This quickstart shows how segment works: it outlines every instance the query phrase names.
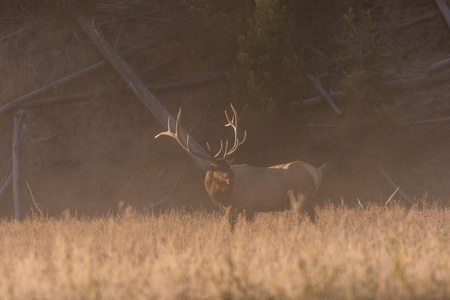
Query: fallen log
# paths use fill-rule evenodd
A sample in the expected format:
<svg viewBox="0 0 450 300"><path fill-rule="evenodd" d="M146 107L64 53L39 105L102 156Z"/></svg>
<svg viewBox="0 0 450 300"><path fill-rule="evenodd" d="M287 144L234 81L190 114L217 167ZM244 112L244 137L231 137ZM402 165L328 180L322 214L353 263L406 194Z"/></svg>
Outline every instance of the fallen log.
<svg viewBox="0 0 450 300"><path fill-rule="evenodd" d="M118 55L101 34L91 23L91 19L87 17L85 13L77 8L72 9L72 15L86 34L93 42L97 48L105 57L114 68L116 71L138 97L142 103L146 106L157 120L166 128L170 125L175 129L175 118L172 117L167 110L156 98L137 75L133 71L129 65ZM206 151L191 137L190 142L191 149L195 152L207 156ZM190 154L190 156L201 168L205 169L208 164L206 161ZM180 127L181 136L185 139L187 138L187 134L185 130Z"/></svg>
<svg viewBox="0 0 450 300"><path fill-rule="evenodd" d="M418 88L445 80L450 79L450 69L445 71L437 73L427 74L413 78L405 79L392 80L386 83L385 88L390 89L397 89L395 88L407 89Z"/></svg>
<svg viewBox="0 0 450 300"><path fill-rule="evenodd" d="M332 98L327 94L325 90L321 84L319 79L308 74L307 73L308 78L312 81L316 88L320 93L324 99L325 99L334 111L339 115L343 114L342 113L338 106L337 106Z"/></svg>

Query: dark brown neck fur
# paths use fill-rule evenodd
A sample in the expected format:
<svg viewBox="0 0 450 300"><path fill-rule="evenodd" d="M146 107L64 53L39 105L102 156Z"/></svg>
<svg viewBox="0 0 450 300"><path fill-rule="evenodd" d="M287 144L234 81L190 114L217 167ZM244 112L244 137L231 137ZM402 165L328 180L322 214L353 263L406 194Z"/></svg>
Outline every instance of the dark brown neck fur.
<svg viewBox="0 0 450 300"><path fill-rule="evenodd" d="M226 206L230 205L229 201L230 199L229 195L233 187L234 183L234 173L228 169L227 171L223 171L211 170L207 171L204 183L205 184L205 188L212 201L216 204Z"/></svg>

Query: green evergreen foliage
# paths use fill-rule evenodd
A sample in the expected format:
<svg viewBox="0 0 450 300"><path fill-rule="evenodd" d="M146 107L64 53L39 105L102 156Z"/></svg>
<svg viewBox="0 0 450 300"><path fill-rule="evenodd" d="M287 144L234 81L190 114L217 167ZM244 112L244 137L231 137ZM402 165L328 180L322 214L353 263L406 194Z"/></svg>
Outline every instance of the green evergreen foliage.
<svg viewBox="0 0 450 300"><path fill-rule="evenodd" d="M253 15L249 22L249 29L246 35L241 35L238 40L240 48L237 57L237 62L230 76L232 83L233 101L240 108L242 120L254 139L254 147L261 143L267 146L272 145L277 141L281 143L290 137L286 132L292 119L288 114L289 104L302 88L302 79L299 72L302 53L295 47L291 40L291 27L286 17L285 9L281 7L278 0L256 0L256 7Z"/></svg>
<svg viewBox="0 0 450 300"><path fill-rule="evenodd" d="M383 69L387 66L388 59L383 55L386 51L379 36L375 33L375 26L369 10L358 28L355 24L355 15L351 6L348 11L343 17L347 25L349 33L340 54L334 59L339 66L343 75L340 83L341 89L345 92L344 125L340 131L334 136L336 143L341 151L351 158L356 151L371 140L376 139L382 143L391 144L396 136L396 129L391 117L385 109L392 96L383 87L388 77ZM365 151L368 156L382 152ZM371 157L377 162L377 157Z"/></svg>
<svg viewBox="0 0 450 300"><path fill-rule="evenodd" d="M261 110L279 107L291 100L289 97L301 84L300 78L297 74L301 55L294 47L290 37L291 33L291 26L286 18L284 8L280 7L278 0L256 0L256 8L253 16L249 21L249 30L245 36L241 35L238 40L240 48L237 57L237 63L233 69L234 88L245 95L236 94L237 100L245 100L245 104L256 110Z"/></svg>
<svg viewBox="0 0 450 300"><path fill-rule="evenodd" d="M213 57L222 68L234 64L237 48L238 50L237 40L238 36L244 31L245 25L245 20L244 15L245 9L245 5L244 1L238 0L195 0L190 8L191 17L194 22L196 35L195 42L196 52L205 55Z"/></svg>
<svg viewBox="0 0 450 300"><path fill-rule="evenodd" d="M283 1L287 3L286 14L294 26L294 30L293 35L303 43L308 44L325 44L332 34L338 32L342 29L342 25L339 21L337 17L356 1L351 0L329 1L305 0L300 1Z"/></svg>
<svg viewBox="0 0 450 300"><path fill-rule="evenodd" d="M341 88L346 92L347 106L346 110L348 116L352 119L357 119L373 117L379 114L381 106L386 103L388 98L382 88L387 78L386 74L383 70L387 63L386 59L382 54L384 51L381 41L375 32L375 26L369 11L362 25L357 29L354 23L355 15L351 6L346 14L343 17L347 24L349 32L342 53L336 58L336 62L341 66L342 71L345 75L341 82Z"/></svg>

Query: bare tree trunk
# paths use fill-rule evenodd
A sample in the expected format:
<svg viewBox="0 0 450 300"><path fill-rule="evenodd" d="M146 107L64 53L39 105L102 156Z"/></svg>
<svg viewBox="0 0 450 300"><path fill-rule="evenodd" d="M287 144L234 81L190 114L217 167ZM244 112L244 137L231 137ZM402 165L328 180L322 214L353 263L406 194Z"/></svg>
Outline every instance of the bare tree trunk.
<svg viewBox="0 0 450 300"><path fill-rule="evenodd" d="M26 124L23 122L26 118L26 114L24 110L18 110L14 116L14 124L12 136L12 157L13 191L14 211L14 215L17 220L20 220L20 206L19 183L20 149L20 143L25 132L25 128Z"/></svg>
<svg viewBox="0 0 450 300"><path fill-rule="evenodd" d="M131 68L115 51L108 43L99 32L91 23L91 21L84 13L77 9L73 9L73 16L84 31L98 49L107 59L117 72L150 111L157 120L167 129L168 119L170 119L171 128L175 128L175 120L164 107L160 103L137 75L133 72ZM193 151L207 156L206 151L196 142L191 138L189 143ZM190 155L198 165L204 169L208 164L206 161L197 157ZM186 131L180 127L181 136L186 139L187 135Z"/></svg>

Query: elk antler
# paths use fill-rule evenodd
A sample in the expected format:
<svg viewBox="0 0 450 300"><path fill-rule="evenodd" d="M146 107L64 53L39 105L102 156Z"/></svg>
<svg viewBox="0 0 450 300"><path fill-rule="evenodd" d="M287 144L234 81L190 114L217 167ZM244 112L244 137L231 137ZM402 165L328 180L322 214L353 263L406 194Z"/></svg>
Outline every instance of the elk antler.
<svg viewBox="0 0 450 300"><path fill-rule="evenodd" d="M240 140L239 142L237 130L238 128L237 113L235 109L231 103L230 104L230 105L234 114L231 120L230 120L226 111L225 110L225 115L227 119L228 123L228 124L224 125L227 127L230 126L233 128L234 132L234 146L227 152L226 147L225 150L223 159L235 152L237 150L238 146L242 145L245 141L246 137L246 132L244 129L244 136L241 142ZM225 143L228 144L228 141Z"/></svg>
<svg viewBox="0 0 450 300"><path fill-rule="evenodd" d="M163 135L165 135L174 138L185 151L199 158L211 161L211 157L205 156L194 152L190 149L189 145L189 141L190 137L189 134L187 135L186 146L184 143L181 139L179 131L179 126L181 114L181 108L180 108L177 116L175 128L175 132L174 134L171 130L170 123L171 120L169 116L168 121L168 126L167 124L168 129L166 132L162 132L155 136L155 138L157 138Z"/></svg>
<svg viewBox="0 0 450 300"><path fill-rule="evenodd" d="M234 129L234 144L232 148L228 151L228 140L225 140L225 149L222 139L220 142L221 145L219 151L214 155L212 154L211 149L209 143L206 143L207 147L209 151L209 157L204 155L199 154L192 151L189 146L189 141L190 137L188 133L185 145L180 136L179 130L179 126L181 113L181 108L180 108L177 116L175 128L175 132L172 132L170 126L170 116L168 122L168 129L166 132L162 132L155 136L155 139L162 135L165 135L174 138L185 151L195 156L209 161L213 163L216 163L220 161L225 161L227 157L234 153L239 146L243 144L246 138L246 131L244 131L244 138L240 142L237 135L238 128L237 119L237 113L235 109L231 103L230 105L233 112L233 116L230 121L230 118L225 110L225 115L229 124L224 125L227 127L230 126ZM223 151L223 156L221 159L219 156Z"/></svg>

